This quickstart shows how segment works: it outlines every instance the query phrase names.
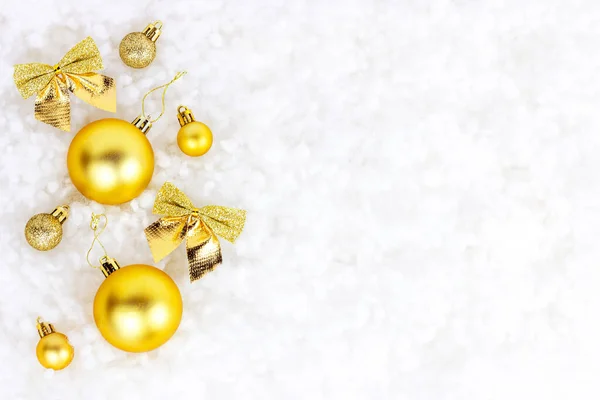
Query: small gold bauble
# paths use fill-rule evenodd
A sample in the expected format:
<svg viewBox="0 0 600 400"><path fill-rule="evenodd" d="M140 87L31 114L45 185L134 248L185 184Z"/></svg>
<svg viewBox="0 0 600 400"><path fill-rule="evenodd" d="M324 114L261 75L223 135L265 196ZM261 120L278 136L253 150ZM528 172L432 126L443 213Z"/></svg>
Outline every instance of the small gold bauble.
<svg viewBox="0 0 600 400"><path fill-rule="evenodd" d="M126 266L121 268L112 259L112 264L103 263L103 271L107 277L98 290L94 300L93 311L95 323L103 337L112 345L122 350L130 352L144 352L156 349L170 339L177 329L181 320L183 308L181 294L175 282L164 272L150 265L138 264Z"/></svg>
<svg viewBox="0 0 600 400"><path fill-rule="evenodd" d="M133 32L126 35L122 40L119 47L119 54L123 62L128 66L135 68L144 68L150 64L154 59L156 55L156 41L160 35L162 26L162 22L158 21L148 25L143 32Z"/></svg>
<svg viewBox="0 0 600 400"><path fill-rule="evenodd" d="M182 152L187 155L194 157L201 156L208 152L212 145L213 141L213 136L209 127L203 123L195 120L191 110L184 106L178 106L178 119L181 126L177 136L177 143Z"/></svg>
<svg viewBox="0 0 600 400"><path fill-rule="evenodd" d="M51 214L45 213L38 214L29 219L25 227L25 237L30 246L39 251L47 251L52 249L60 243L63 233L62 224L66 219L68 215L68 206L62 206L56 208Z"/></svg>
<svg viewBox="0 0 600 400"><path fill-rule="evenodd" d="M42 322L38 318L38 331L41 336L36 348L36 355L38 360L42 366L49 369L58 370L64 369L66 367L70 364L74 356L74 348L69 342L67 336L61 333L54 331L53 325Z"/></svg>
<svg viewBox="0 0 600 400"><path fill-rule="evenodd" d="M74 185L85 197L103 204L115 205L125 203L139 196L148 185L152 177L154 169L154 153L150 143L142 131L132 124L120 119L109 118L92 122L80 130L71 142L67 156L67 166L70 177Z"/></svg>
<svg viewBox="0 0 600 400"><path fill-rule="evenodd" d="M194 121L187 124L180 128L177 137L177 144L183 153L189 156L195 157L204 155L211 148L213 140L212 132L203 122Z"/></svg>

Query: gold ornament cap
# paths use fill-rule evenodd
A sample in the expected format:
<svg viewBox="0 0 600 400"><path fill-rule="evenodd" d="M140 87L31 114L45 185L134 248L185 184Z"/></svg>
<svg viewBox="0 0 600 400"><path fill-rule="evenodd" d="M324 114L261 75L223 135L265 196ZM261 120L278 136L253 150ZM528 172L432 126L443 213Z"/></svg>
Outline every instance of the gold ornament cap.
<svg viewBox="0 0 600 400"><path fill-rule="evenodd" d="M156 42L162 32L161 30L163 25L161 21L155 21L155 22L148 24L144 30L142 32L145 36L149 38L152 42Z"/></svg>
<svg viewBox="0 0 600 400"><path fill-rule="evenodd" d="M54 328L53 324L48 323L43 321L41 317L37 317L37 328L40 338L42 338L45 336L55 332L55 328Z"/></svg>
<svg viewBox="0 0 600 400"><path fill-rule="evenodd" d="M62 225L67 218L68 218L69 214L70 207L67 205L62 205L64 206L59 206L55 208L51 214L54 218L55 217Z"/></svg>
<svg viewBox="0 0 600 400"><path fill-rule="evenodd" d="M108 220L105 214L98 214L92 213L92 219L91 217L90 227L94 232L94 238L86 256L86 260L91 267L100 269L106 278L119 269L120 267L116 260L108 255L104 246L100 240L99 237L107 226ZM101 247L105 254L99 259L100 265L93 265L90 261L90 255L96 243ZM104 224L101 226L101 219L104 218Z"/></svg>
<svg viewBox="0 0 600 400"><path fill-rule="evenodd" d="M178 114L177 117L181 127L191 122L195 121L192 111L188 108L186 106L180 105L177 110L178 110Z"/></svg>
<svg viewBox="0 0 600 400"><path fill-rule="evenodd" d="M152 125L152 123L150 119L150 115L146 116L142 115L137 116L132 123L135 127L139 129L142 133L147 134L147 132L151 129Z"/></svg>
<svg viewBox="0 0 600 400"><path fill-rule="evenodd" d="M100 268L106 278L119 269L120 269L120 267L116 260L112 258L107 256L103 256L100 260Z"/></svg>

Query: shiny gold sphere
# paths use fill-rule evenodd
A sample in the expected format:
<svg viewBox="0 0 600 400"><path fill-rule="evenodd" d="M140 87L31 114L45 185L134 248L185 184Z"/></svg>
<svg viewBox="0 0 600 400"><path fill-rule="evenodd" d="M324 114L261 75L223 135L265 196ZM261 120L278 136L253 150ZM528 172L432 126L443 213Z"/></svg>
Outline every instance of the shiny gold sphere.
<svg viewBox="0 0 600 400"><path fill-rule="evenodd" d="M68 366L71 362L74 356L74 349L69 342L67 336L58 332L53 332L41 338L38 343L36 349L36 355L38 360L42 366L55 370L61 370Z"/></svg>
<svg viewBox="0 0 600 400"><path fill-rule="evenodd" d="M201 156L208 152L212 145L213 141L213 136L211 131L208 126L201 122L193 121L182 126L178 132L177 139L177 143L182 152L187 155L194 157Z"/></svg>
<svg viewBox="0 0 600 400"><path fill-rule="evenodd" d="M67 157L67 166L70 177L75 187L86 197L99 203L113 205L125 203L139 196L148 185L152 177L154 169L154 155L152 147L145 135L131 123L119 119L109 118L99 120L88 124L79 131L70 144Z"/></svg>
<svg viewBox="0 0 600 400"><path fill-rule="evenodd" d="M157 348L169 340L176 331L180 323L183 309L181 294L175 282L164 272L152 266L140 264L136 264L123 267L110 274L101 285L95 296L93 310L95 322L102 336L112 345L122 350L130 352L146 352Z"/></svg>
<svg viewBox="0 0 600 400"><path fill-rule="evenodd" d="M134 32L126 35L122 40L119 47L119 54L123 62L128 66L135 68L143 68L149 65L154 59L156 55L156 44L141 32Z"/></svg>
<svg viewBox="0 0 600 400"><path fill-rule="evenodd" d="M63 234L62 225L57 218L50 214L43 213L32 216L25 226L25 236L27 241L34 249L42 251L47 251L52 249L60 243Z"/></svg>

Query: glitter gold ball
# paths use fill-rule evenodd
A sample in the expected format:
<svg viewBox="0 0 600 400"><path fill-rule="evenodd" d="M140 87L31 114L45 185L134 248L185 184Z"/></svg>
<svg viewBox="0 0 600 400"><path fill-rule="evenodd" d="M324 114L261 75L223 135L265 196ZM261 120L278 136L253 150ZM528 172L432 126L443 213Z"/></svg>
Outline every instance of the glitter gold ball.
<svg viewBox="0 0 600 400"><path fill-rule="evenodd" d="M25 229L25 236L28 243L34 248L41 251L51 250L59 244L62 238L62 225L56 217L50 214L43 213L33 216L27 223Z"/></svg>
<svg viewBox="0 0 600 400"><path fill-rule="evenodd" d="M119 53L122 60L126 65L135 68L143 68L148 66L154 59L156 55L156 44L142 32L134 32L126 35L121 42L119 48Z"/></svg>

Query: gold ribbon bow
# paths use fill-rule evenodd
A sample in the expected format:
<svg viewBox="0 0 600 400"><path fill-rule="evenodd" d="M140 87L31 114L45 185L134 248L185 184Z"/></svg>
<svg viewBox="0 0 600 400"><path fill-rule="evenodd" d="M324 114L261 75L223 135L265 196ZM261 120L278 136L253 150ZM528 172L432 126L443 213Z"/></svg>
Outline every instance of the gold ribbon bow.
<svg viewBox="0 0 600 400"><path fill-rule="evenodd" d="M116 88L113 78L92 72L103 68L103 63L99 50L91 37L87 37L67 52L63 58L54 67L43 63L17 64L14 68L14 81L22 97L26 99L37 93L35 104L35 118L46 123L65 131L70 131L70 101L68 91L72 92L78 97L96 107L111 112L116 112Z"/></svg>
<svg viewBox="0 0 600 400"><path fill-rule="evenodd" d="M158 192L153 209L153 213L164 216L146 228L145 233L154 259L157 263L179 246L182 241L186 238L186 244L190 278L192 282L200 278L206 273L212 270L222 262L221 249L217 235L233 243L243 230L246 217L246 210L212 205L206 206L199 209L195 207L186 195L170 182L166 182Z"/></svg>

